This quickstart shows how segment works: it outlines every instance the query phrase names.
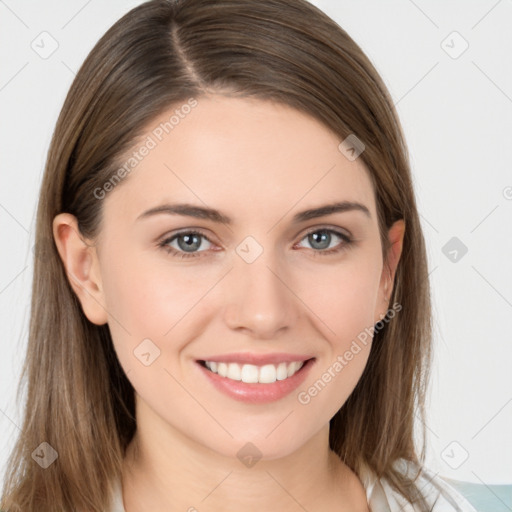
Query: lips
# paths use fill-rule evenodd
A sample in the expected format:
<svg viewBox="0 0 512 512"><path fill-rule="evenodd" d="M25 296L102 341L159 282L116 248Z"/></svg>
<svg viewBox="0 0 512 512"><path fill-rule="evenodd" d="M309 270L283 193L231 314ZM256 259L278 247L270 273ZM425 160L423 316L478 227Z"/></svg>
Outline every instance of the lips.
<svg viewBox="0 0 512 512"><path fill-rule="evenodd" d="M251 403L265 403L278 400L288 395L303 382L316 358L310 356L279 353L281 354L227 354L196 361L197 365L201 372L216 389L236 400Z"/></svg>

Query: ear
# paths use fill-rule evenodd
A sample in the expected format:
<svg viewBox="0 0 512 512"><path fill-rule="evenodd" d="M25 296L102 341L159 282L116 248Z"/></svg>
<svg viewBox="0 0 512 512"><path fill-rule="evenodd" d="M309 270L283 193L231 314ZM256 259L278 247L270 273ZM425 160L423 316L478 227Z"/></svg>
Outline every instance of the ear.
<svg viewBox="0 0 512 512"><path fill-rule="evenodd" d="M91 322L97 325L102 325L107 323L108 318L103 295L102 285L96 248L85 240L80 233L76 217L68 213L60 213L53 219L53 236L70 284L81 303L84 313Z"/></svg>
<svg viewBox="0 0 512 512"><path fill-rule="evenodd" d="M388 239L390 243L383 266L379 288L379 297L376 309L377 317L376 315L375 323L384 317L389 307L389 301L392 293L396 271L402 252L403 244L403 240L405 232L405 221L401 218L392 225L388 232Z"/></svg>

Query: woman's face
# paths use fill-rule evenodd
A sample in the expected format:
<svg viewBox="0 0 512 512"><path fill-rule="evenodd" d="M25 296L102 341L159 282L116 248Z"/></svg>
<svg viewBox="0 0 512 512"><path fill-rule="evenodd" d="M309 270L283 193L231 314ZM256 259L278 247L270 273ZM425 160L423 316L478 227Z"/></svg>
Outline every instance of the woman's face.
<svg viewBox="0 0 512 512"><path fill-rule="evenodd" d="M314 119L286 106L263 101L210 96L198 98L196 107L180 109L181 115L169 123L174 108L150 124L146 134L127 156L138 160L119 184L104 197L102 226L93 263L99 285L94 300L82 300L86 314L97 323L108 322L119 360L136 392L138 413L153 432L175 432L219 453L232 457L249 441L268 459L291 454L327 424L355 387L367 361L371 345L369 330L389 308L384 298L390 291L390 275L383 265L375 199L369 177L360 158L349 159L337 148L342 141ZM330 213L317 210L335 204L342 205ZM205 368L204 361L221 375Z"/></svg>

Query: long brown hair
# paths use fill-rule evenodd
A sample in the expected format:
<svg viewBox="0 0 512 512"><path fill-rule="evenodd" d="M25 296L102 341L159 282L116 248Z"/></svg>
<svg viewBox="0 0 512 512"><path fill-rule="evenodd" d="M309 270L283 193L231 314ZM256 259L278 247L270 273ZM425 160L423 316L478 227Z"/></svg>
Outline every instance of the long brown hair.
<svg viewBox="0 0 512 512"><path fill-rule="evenodd" d="M431 357L431 317L426 255L411 179L407 150L393 102L378 73L358 45L331 18L304 0L153 0L136 7L114 24L95 46L80 69L67 95L51 141L37 209L36 248L28 348L20 387L27 385L22 433L10 457L1 506L10 512L71 511L104 511L108 507L115 481L120 477L124 452L135 432L134 390L116 358L108 326L89 323L68 281L52 236L52 220L61 211L76 215L82 235L91 239L98 235L103 205L94 192L108 181L150 121L167 109L208 92L228 91L232 94L279 102L303 111L319 120L342 140L352 133L366 145L361 157L371 176L375 192L383 251L387 249L387 230L397 219L404 219L406 227L402 253L390 301L402 305L400 313L382 329L377 331L365 371L350 397L330 422L330 447L359 475L363 464L388 481L411 502L416 502L422 511L427 508L412 479L399 472L393 464L401 458L422 465L424 461L424 444L420 455L414 441L415 415L424 420L424 404ZM34 451L40 449L46 458L53 454L44 442L58 453L58 459L46 468L35 462Z"/></svg>

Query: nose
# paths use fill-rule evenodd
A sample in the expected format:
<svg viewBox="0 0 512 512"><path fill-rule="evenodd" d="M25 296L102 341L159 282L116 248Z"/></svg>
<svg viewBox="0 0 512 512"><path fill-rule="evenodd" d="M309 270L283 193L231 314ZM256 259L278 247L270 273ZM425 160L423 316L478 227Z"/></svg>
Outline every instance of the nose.
<svg viewBox="0 0 512 512"><path fill-rule="evenodd" d="M289 274L276 264L275 260L267 257L264 252L255 262L250 263L240 260L236 262L228 284L230 291L228 295L230 299L225 311L225 321L229 328L237 331L244 332L253 338L262 339L271 339L276 338L292 327L298 318L300 302L294 293L293 288Z"/></svg>

